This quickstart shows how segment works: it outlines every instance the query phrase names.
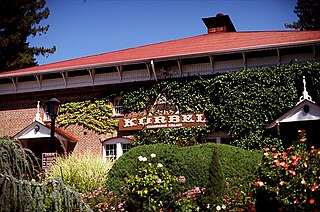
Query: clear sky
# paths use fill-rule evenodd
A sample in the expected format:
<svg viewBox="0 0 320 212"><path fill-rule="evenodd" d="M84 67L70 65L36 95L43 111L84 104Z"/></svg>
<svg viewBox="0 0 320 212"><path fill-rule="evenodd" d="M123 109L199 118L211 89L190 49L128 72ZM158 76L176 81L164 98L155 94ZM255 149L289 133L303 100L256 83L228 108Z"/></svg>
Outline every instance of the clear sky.
<svg viewBox="0 0 320 212"><path fill-rule="evenodd" d="M65 60L134 47L182 38L203 34L207 32L201 18L214 16L219 13L229 15L237 31L259 31L282 30L290 30L284 27L284 23L291 23L297 20L297 16L293 11L296 4L297 0L47 0L47 6L50 10L50 14L49 18L41 23L50 25L49 31L44 35L29 39L31 46L39 46L50 47L55 45L58 50L47 58L38 57L39 65Z"/></svg>

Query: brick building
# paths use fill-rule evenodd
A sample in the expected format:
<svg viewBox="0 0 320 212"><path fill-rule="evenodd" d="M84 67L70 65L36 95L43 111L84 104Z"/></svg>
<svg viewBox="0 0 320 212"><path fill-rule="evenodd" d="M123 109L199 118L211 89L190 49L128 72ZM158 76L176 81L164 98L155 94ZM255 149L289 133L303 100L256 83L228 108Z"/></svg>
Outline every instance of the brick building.
<svg viewBox="0 0 320 212"><path fill-rule="evenodd" d="M41 105L53 97L58 98L63 103L103 97L105 93L115 90L119 90L127 88L134 88L144 85L153 84L160 80L168 78L179 78L202 75L201 76L240 70L248 68L274 66L281 64L288 64L293 61L304 63L308 61L315 61L320 59L320 31L261 31L237 32L228 15L219 14L215 17L202 18L208 30L206 34L133 48L64 61L18 70L0 73L0 136L8 136L18 139L27 147L34 148L41 152L48 141L49 126L44 121L49 118L45 116L42 108L37 106L39 100ZM112 133L100 135L77 125L73 125L63 129L56 129L56 139L57 145L61 145L60 152L72 152L92 151L100 154L104 157L109 156L118 157L130 148L130 144L134 140L128 135L122 134L117 130ZM121 117L121 101L116 97L110 103L114 109L114 117ZM211 136L218 142L227 135L222 132L212 132Z"/></svg>

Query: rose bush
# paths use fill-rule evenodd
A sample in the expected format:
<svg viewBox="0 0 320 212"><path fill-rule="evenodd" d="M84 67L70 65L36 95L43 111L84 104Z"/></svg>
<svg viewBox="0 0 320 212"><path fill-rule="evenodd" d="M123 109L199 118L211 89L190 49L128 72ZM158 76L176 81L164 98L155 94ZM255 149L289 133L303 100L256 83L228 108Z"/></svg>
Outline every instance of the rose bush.
<svg viewBox="0 0 320 212"><path fill-rule="evenodd" d="M257 199L257 211L260 208L273 207L269 210L309 211L316 211L320 206L320 192L319 188L320 178L320 166L319 151L313 147L307 148L307 140L304 130L299 130L299 135L298 142L285 150L274 148L265 148L262 162L259 164L257 180L253 184L253 193Z"/></svg>

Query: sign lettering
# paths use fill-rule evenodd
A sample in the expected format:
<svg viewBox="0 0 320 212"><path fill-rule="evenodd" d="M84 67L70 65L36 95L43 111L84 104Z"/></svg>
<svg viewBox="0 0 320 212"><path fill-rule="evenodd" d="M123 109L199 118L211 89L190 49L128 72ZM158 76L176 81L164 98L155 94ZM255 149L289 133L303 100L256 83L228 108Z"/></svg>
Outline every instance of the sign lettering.
<svg viewBox="0 0 320 212"><path fill-rule="evenodd" d="M204 114L202 113L197 113L193 114L182 114L162 115L148 116L142 117L124 118L120 118L119 121L119 131L132 130L153 129L160 128L183 127L199 126L203 126L206 124L206 120Z"/></svg>

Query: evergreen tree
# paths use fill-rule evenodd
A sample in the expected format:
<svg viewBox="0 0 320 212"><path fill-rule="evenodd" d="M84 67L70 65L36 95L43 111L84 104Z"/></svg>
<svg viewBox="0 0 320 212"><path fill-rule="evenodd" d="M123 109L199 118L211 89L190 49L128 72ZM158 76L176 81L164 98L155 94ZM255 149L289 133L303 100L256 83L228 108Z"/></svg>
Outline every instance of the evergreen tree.
<svg viewBox="0 0 320 212"><path fill-rule="evenodd" d="M299 18L298 22L294 22L290 24L285 24L285 27L290 28L304 30L319 30L320 28L320 0L298 0L298 1L295 7L294 13L297 14L298 18Z"/></svg>
<svg viewBox="0 0 320 212"><path fill-rule="evenodd" d="M38 55L47 56L55 52L55 46L50 48L38 47L30 47L26 39L30 36L34 36L44 34L48 31L49 25L45 26L40 26L39 24L43 19L47 19L49 15L49 9L45 5L47 0L1 0L0 3L0 72L24 68L36 65L38 65L34 56L40 56Z"/></svg>

